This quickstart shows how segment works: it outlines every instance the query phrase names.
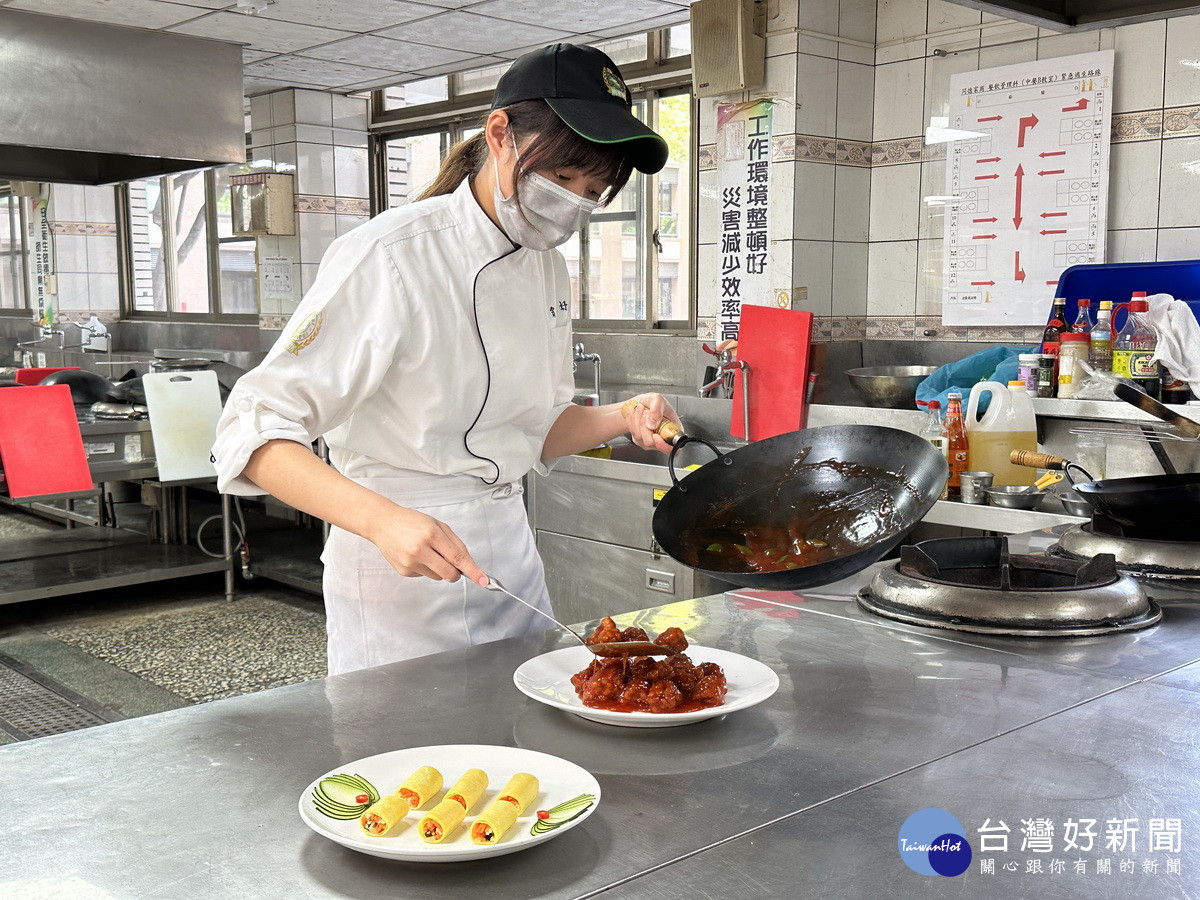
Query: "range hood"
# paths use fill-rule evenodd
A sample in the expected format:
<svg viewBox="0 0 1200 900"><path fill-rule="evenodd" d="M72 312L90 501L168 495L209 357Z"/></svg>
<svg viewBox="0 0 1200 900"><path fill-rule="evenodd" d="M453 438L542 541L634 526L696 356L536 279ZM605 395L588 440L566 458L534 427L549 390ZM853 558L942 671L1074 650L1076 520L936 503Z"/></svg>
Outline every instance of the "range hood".
<svg viewBox="0 0 1200 900"><path fill-rule="evenodd" d="M100 185L243 161L245 153L241 47L236 44L0 9L0 179Z"/></svg>
<svg viewBox="0 0 1200 900"><path fill-rule="evenodd" d="M1200 7L1195 0L949 0L958 5L1063 32L1121 25L1200 12Z"/></svg>

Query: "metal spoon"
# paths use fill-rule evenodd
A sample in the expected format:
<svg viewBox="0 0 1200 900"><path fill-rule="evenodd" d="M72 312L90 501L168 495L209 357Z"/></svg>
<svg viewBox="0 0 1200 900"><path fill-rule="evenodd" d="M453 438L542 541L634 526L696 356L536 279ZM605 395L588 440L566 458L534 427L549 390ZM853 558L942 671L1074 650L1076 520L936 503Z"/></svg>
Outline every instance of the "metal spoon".
<svg viewBox="0 0 1200 900"><path fill-rule="evenodd" d="M486 589L503 593L537 613L574 637L593 654L603 657L644 656L663 656L670 655L670 651L662 646L648 641L606 642L590 644L581 635L537 607L514 594L506 588L496 579L489 575Z"/></svg>

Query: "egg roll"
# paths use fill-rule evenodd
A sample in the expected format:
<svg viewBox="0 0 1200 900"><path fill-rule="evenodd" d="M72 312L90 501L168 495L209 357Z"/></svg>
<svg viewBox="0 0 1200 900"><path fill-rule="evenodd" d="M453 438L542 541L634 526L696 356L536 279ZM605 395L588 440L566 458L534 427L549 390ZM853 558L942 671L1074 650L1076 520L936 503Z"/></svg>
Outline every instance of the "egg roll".
<svg viewBox="0 0 1200 900"><path fill-rule="evenodd" d="M397 794L393 794L383 797L371 806L360 816L360 824L364 832L373 836L384 836L400 823L411 808L406 799Z"/></svg>
<svg viewBox="0 0 1200 900"><path fill-rule="evenodd" d="M507 783L493 802L487 806L477 818L471 829L471 840L477 844L496 844L516 821L517 817L531 804L538 794L539 786L537 779L528 773L517 773Z"/></svg>
<svg viewBox="0 0 1200 900"><path fill-rule="evenodd" d="M470 769L447 791L445 797L428 812L418 823L418 832L424 841L431 843L439 843L446 839L462 822L466 814L486 789L488 781L486 773L478 769Z"/></svg>
<svg viewBox="0 0 1200 900"><path fill-rule="evenodd" d="M405 799L411 808L415 809L420 807L433 797L443 786L443 777L437 769L430 766L422 766L409 776L395 792Z"/></svg>

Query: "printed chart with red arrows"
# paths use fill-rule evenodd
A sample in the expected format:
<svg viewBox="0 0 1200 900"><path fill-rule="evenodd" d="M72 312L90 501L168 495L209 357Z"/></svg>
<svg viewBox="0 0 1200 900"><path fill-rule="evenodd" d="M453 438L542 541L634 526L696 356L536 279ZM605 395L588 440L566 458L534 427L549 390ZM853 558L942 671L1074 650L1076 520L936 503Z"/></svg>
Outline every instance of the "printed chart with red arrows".
<svg viewBox="0 0 1200 900"><path fill-rule="evenodd" d="M1113 50L1108 50L954 75L951 79L948 125L943 322L949 325L1044 325L1061 273L1071 265L1104 262L1112 88Z"/></svg>

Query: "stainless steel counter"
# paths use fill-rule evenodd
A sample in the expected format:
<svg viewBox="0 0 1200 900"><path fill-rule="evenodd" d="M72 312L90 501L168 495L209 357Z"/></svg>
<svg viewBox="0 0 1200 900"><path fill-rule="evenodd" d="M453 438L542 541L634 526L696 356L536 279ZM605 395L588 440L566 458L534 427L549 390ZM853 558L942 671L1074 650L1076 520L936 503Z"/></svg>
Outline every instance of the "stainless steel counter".
<svg viewBox="0 0 1200 900"><path fill-rule="evenodd" d="M761 706L704 723L669 729L625 729L591 723L539 705L515 691L510 676L521 661L564 644L550 635L511 640L0 748L0 775L9 792L0 811L0 896L28 896L35 885L62 896L155 897L457 897L484 890L508 896L582 897L609 890L619 896L908 896L935 891L988 895L1180 896L1200 865L1195 812L1200 769L1194 711L1200 674L1200 593L1176 588L1161 625L1137 634L1069 641L1005 641L899 625L862 614L848 598L869 573L811 593L723 595L682 602L622 617L655 631L679 623L694 641L757 657L780 674L781 689ZM604 802L583 825L528 851L474 863L431 866L396 863L356 854L310 832L297 817L296 799L312 777L382 750L445 743L516 745L551 753L585 766L601 781ZM1141 818L1144 839L1149 817L1182 818L1181 874L1140 874L1141 859L1165 854L1137 851L1138 875L1073 874L1048 875L979 874L978 862L956 879L928 878L907 870L897 851L898 828L911 813L937 805L953 812L968 830L1004 818L1020 845L1020 820L1041 817Z"/></svg>

